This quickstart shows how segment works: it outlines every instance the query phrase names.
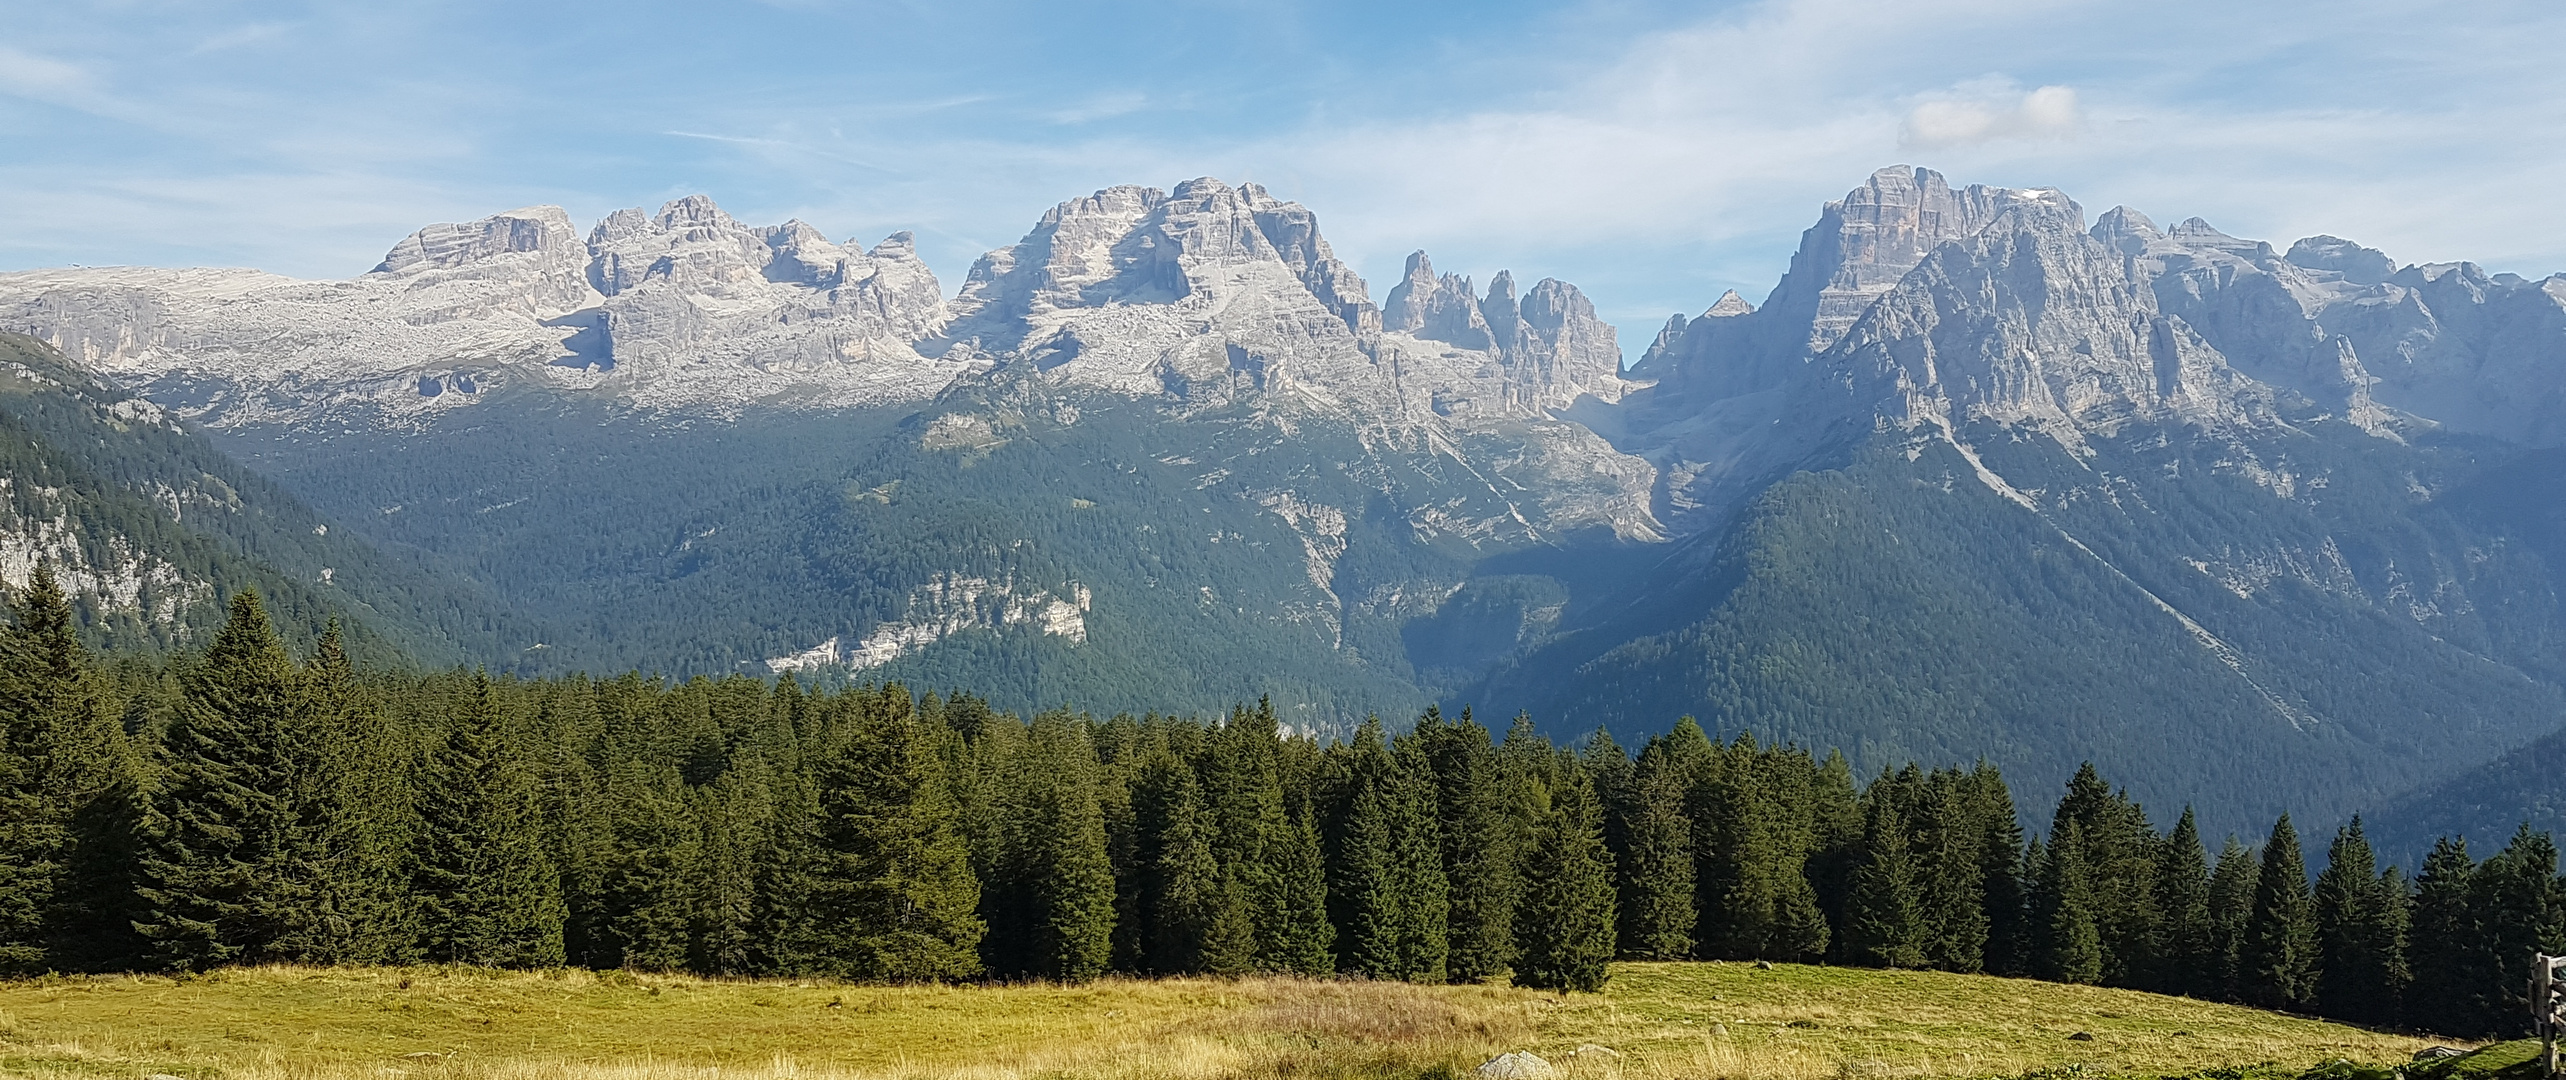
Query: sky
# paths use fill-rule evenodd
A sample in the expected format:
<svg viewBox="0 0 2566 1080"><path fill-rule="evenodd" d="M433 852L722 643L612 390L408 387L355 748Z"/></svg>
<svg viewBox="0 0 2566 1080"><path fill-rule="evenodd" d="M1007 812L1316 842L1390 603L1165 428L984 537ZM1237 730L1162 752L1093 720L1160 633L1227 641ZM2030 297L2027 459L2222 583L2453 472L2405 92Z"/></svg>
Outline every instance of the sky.
<svg viewBox="0 0 2566 1080"><path fill-rule="evenodd" d="M302 277L352 277L416 227L550 202L580 221L701 191L753 225L799 218L838 240L909 230L950 293L980 253L1014 242L1053 204L1116 183L1168 188L1197 175L1258 184L1316 210L1324 236L1382 297L1413 249L1484 284L1498 269L1579 284L1635 354L1671 312L1697 312L1730 287L1760 302L1821 205L1890 163L1934 167L1958 183L2061 187L2093 214L2127 203L2168 224L2198 214L2229 233L2280 243L2322 231L2382 248L2402 262L2467 260L2536 277L2566 268L2566 227L2556 209L2566 150L2566 3L2237 0L1758 0L1728 4L1167 0L1148 4L878 0L346 3L0 0L0 270L62 265L249 266Z"/></svg>

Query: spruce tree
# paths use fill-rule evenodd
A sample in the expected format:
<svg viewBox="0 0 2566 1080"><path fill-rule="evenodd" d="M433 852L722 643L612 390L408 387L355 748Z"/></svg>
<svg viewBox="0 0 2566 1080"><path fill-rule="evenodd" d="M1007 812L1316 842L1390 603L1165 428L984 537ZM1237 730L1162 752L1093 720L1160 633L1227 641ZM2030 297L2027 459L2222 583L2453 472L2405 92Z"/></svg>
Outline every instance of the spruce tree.
<svg viewBox="0 0 2566 1080"><path fill-rule="evenodd" d="M2212 914L2210 870L2193 809L2187 806L2168 840L2160 848L2156 893L2161 917L2155 954L2159 960L2152 984L2160 992L2216 999L2222 991L2218 974L2222 968L2217 927Z"/></svg>
<svg viewBox="0 0 2566 1080"><path fill-rule="evenodd" d="M1450 888L1443 861L1435 782L1431 768L1413 751L1393 753L1385 780L1392 810L1391 847L1391 875L1395 892L1401 897L1398 928L1400 978L1415 982L1440 983L1448 979Z"/></svg>
<svg viewBox="0 0 2566 1080"><path fill-rule="evenodd" d="M696 877L703 841L678 767L632 757L609 767L603 788L609 846L598 877L600 959L609 966L647 971L675 971L686 967L691 953Z"/></svg>
<svg viewBox="0 0 2566 1080"><path fill-rule="evenodd" d="M434 961L493 967L547 968L565 962L563 927L566 916L559 879L541 832L541 807L533 767L526 760L487 675L477 672L455 704L442 740L431 753L420 792L420 850L416 862L424 957Z"/></svg>
<svg viewBox="0 0 2566 1080"><path fill-rule="evenodd" d="M2030 972L2036 936L2031 918L2029 874L2037 871L2038 861L2025 862L2027 844L2008 789L1994 769L1982 765L1970 775L1980 806L1982 836L1978 847L1987 929L1983 969L1996 975L2020 975Z"/></svg>
<svg viewBox="0 0 2566 1080"><path fill-rule="evenodd" d="M1039 714L1027 729L1008 782L1001 862L993 879L1003 918L992 919L985 952L991 970L1073 983L1087 981L1107 971L1111 958L1116 888L1105 836L1096 773L1099 765L1083 719L1064 712Z"/></svg>
<svg viewBox="0 0 2566 1080"><path fill-rule="evenodd" d="M1697 922L1691 826L1683 803L1692 770L1710 749L1695 727L1688 742L1673 736L1652 739L1643 750L1632 781L1626 835L1626 856L1619 861L1621 888L1619 950L1633 959L1674 960L1691 958L1694 948L1693 932Z"/></svg>
<svg viewBox="0 0 2566 1080"><path fill-rule="evenodd" d="M132 916L128 886L99 889L80 875L81 819L114 790L128 752L99 677L81 643L74 614L48 562L39 562L7 628L0 631L0 974L29 974L82 963L73 928Z"/></svg>
<svg viewBox="0 0 2566 1080"><path fill-rule="evenodd" d="M1603 726L1599 727L1577 745L1575 755L1591 779L1602 814L1604 844L1615 868L1616 921L1614 953L1617 957L1628 955L1632 947L1620 940L1630 921L1620 901L1629 885L1631 825L1638 812L1637 776L1636 763Z"/></svg>
<svg viewBox="0 0 2566 1080"><path fill-rule="evenodd" d="M1802 812L1809 807L1817 769L1804 753L1758 747L1750 736L1743 736L1721 751L1719 765L1695 789L1697 891L1702 899L1701 949L1711 956L1738 959L1794 960L1824 955L1830 931L1806 871L1815 829Z"/></svg>
<svg viewBox="0 0 2566 1080"><path fill-rule="evenodd" d="M114 689L82 648L72 610L47 566L40 565L21 611L12 656L21 680L11 694L28 715L41 716L43 770L37 790L46 812L45 825L59 827L58 867L51 883L52 906L45 914L47 968L68 971L132 970L147 964L148 941L137 931L150 909L139 893L153 783L141 747L124 732Z"/></svg>
<svg viewBox="0 0 2566 1080"><path fill-rule="evenodd" d="M285 870L300 901L286 912L286 924L272 948L273 959L308 964L380 963L407 959L417 933L408 897L412 874L408 859L415 834L408 748L397 739L373 694L359 680L345 652L340 625L332 619L295 686L289 769L296 778L290 796L296 823Z"/></svg>
<svg viewBox="0 0 2566 1080"><path fill-rule="evenodd" d="M2296 834L2286 813L2279 818L2264 848L2252 909L2240 941L2238 961L2243 994L2248 1002L2272 1009L2296 1008L2310 1000L2317 969L2315 921L2304 861Z"/></svg>
<svg viewBox="0 0 2566 1080"><path fill-rule="evenodd" d="M1853 963L1875 967L1916 968L1925 964L1924 935L1918 901L1918 872L1910 850L1907 824L1898 804L1897 792L1877 790L1884 785L1875 783L1875 790L1866 807L1864 839L1852 873L1845 924L1847 954Z"/></svg>
<svg viewBox="0 0 2566 1080"><path fill-rule="evenodd" d="M808 973L872 982L944 981L970 977L980 971L979 947L986 929L980 917L981 885L973 873L946 775L946 762L937 728L907 708L874 709L818 754L812 769L817 814L796 846L805 861L795 879L805 891L785 901L800 911L793 923L806 936L790 951Z"/></svg>
<svg viewBox="0 0 2566 1080"><path fill-rule="evenodd" d="M2156 965L2147 950L2156 938L2157 907L2153 892L2158 869L2155 848L2158 839L2142 808L2124 792L2112 790L2089 761L2072 777L2055 813L2051 835L2059 835L2061 825L2073 820L2081 846L2079 854L2088 878L2088 900L2103 953L2102 983L2123 986L2139 984Z"/></svg>
<svg viewBox="0 0 2566 1080"><path fill-rule="evenodd" d="M1339 971L1377 978L1439 983L1445 976L1444 932L1448 916L1431 774L1391 753L1376 717L1365 722L1350 745L1336 753L1335 810L1328 896L1337 935Z"/></svg>
<svg viewBox="0 0 2566 1080"><path fill-rule="evenodd" d="M1447 921L1448 975L1455 982L1481 982L1505 971L1513 958L1518 849L1525 839L1516 834L1522 814L1502 801L1496 754L1489 732L1465 711L1459 721L1446 721L1437 709L1429 707L1403 739L1431 772L1435 788L1437 825L1450 896ZM1518 798L1530 795L1521 783L1506 786Z"/></svg>
<svg viewBox="0 0 2566 1080"><path fill-rule="evenodd" d="M2407 977L2404 959L2404 895L2393 870L2382 875L2357 815L2329 844L2327 867L2317 878L2312 898L2319 956L2315 1001L2321 1014L2362 1023L2392 1024Z"/></svg>
<svg viewBox="0 0 2566 1080"><path fill-rule="evenodd" d="M1214 817L1202 802L1193 769L1171 752L1161 749L1145 766L1136 795L1136 818L1146 836L1143 850L1150 854L1140 876L1144 892L1137 910L1146 942L1146 970L1167 974L1207 972L1236 973L1251 969L1256 947L1244 883L1215 854Z"/></svg>
<svg viewBox="0 0 2566 1080"><path fill-rule="evenodd" d="M2084 846L2077 822L2070 817L2045 848L2031 908L2036 938L2033 972L2039 977L2054 982L2092 984L2101 980L2104 960L2101 938L2092 913L2091 886L2084 863Z"/></svg>
<svg viewBox="0 0 2566 1080"><path fill-rule="evenodd" d="M755 937L759 908L757 884L772 812L768 767L761 755L735 755L715 782L688 793L699 845L689 889L691 906L687 962L689 969L707 975L744 975L759 970L759 947Z"/></svg>
<svg viewBox="0 0 2566 1080"><path fill-rule="evenodd" d="M1517 986L1564 991L1599 992L1606 979L1614 948L1615 919L1611 859L1602 839L1601 808L1586 770L1565 753L1556 770L1550 801L1533 833L1524 864L1523 895L1516 912L1515 940L1519 954L1513 965L1513 981Z"/></svg>
<svg viewBox="0 0 2566 1080"><path fill-rule="evenodd" d="M298 837L292 764L295 673L255 591L244 589L232 596L227 620L204 655L182 670L176 712L163 740L163 784L155 806L138 894L149 907L138 928L150 942L153 963L180 972L270 959L270 947L292 926L301 895L291 869Z"/></svg>
<svg viewBox="0 0 2566 1080"><path fill-rule="evenodd" d="M2253 854L2232 834L2226 840L2211 875L2210 904L2217 965L2215 997L2224 1000L2241 1000L2243 989L2240 955L2245 928L2252 914L2258 872Z"/></svg>
<svg viewBox="0 0 2566 1080"><path fill-rule="evenodd" d="M2549 834L2532 829L2525 821L2504 848L2481 864L2472 876L2470 900L2482 938L2483 1029L2515 1038L2530 1033L2532 1011L2528 996L2534 954L2566 951L2566 911L2562 911L2558 874L2559 852Z"/></svg>
<svg viewBox="0 0 2566 1080"><path fill-rule="evenodd" d="M1295 850L1302 840L1288 810L1278 759L1279 728L1270 700L1261 699L1255 709L1234 709L1228 722L1212 734L1205 759L1205 788L1213 825L1215 849L1226 874L1246 893L1246 914L1255 941L1249 967L1254 970L1297 971L1313 960L1306 943L1325 923L1322 879L1315 849L1306 852Z"/></svg>
<svg viewBox="0 0 2566 1080"><path fill-rule="evenodd" d="M2437 840L2418 873L2410 909L2408 966L2412 976L2404 1022L2431 1032L2465 1038L2491 1034L2493 1029L2484 1024L2480 1005L2490 973L2480 961L2485 936L2472 901L2476 865L2463 838L2445 837Z"/></svg>
<svg viewBox="0 0 2566 1080"><path fill-rule="evenodd" d="M1982 792L1982 782L1956 770L1937 770L1928 778L1915 807L1912 828L1919 895L1917 900L1924 965L1944 970L1972 973L1984 970L1990 926L1984 851L1986 828L1983 818L1992 808ZM2003 801L2010 814L2010 799Z"/></svg>
<svg viewBox="0 0 2566 1080"><path fill-rule="evenodd" d="M1334 972L1336 928L1330 921L1325 861L1317 825L1308 811L1293 813L1279 843L1274 846L1268 864L1272 882L1259 924L1259 966L1265 969L1316 977Z"/></svg>

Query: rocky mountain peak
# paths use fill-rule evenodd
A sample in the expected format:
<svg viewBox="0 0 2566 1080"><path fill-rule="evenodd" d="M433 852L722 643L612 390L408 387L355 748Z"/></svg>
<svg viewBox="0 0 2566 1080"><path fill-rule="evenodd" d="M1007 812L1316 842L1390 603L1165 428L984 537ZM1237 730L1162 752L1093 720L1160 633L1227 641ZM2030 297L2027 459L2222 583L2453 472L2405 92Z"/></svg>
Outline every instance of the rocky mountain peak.
<svg viewBox="0 0 2566 1080"><path fill-rule="evenodd" d="M722 211L708 195L693 194L665 203L653 222L663 229L702 228L724 230L738 228L740 224Z"/></svg>
<svg viewBox="0 0 2566 1080"><path fill-rule="evenodd" d="M1426 252L1421 250L1409 255L1403 280L1390 291L1383 308L1382 327L1385 331L1407 333L1423 339L1442 341L1470 349L1492 348L1495 340L1469 278L1454 274L1437 275Z"/></svg>
<svg viewBox="0 0 2566 1080"><path fill-rule="evenodd" d="M874 259L909 260L917 258L914 233L905 229L890 234L877 244L869 253Z"/></svg>
<svg viewBox="0 0 2566 1080"><path fill-rule="evenodd" d="M1865 183L1823 208L1819 223L1806 232L1788 273L1764 307L1790 312L1789 323L1808 318L1807 351L1814 353L1832 344L1871 303L1942 242L1975 233L1994 215L2000 191L1976 185L1954 192L1941 174L1929 169L1894 166L1878 170Z"/></svg>
<svg viewBox="0 0 2566 1080"><path fill-rule="evenodd" d="M424 227L395 245L371 273L403 275L439 269L449 269L504 255L529 253L584 258L577 232L564 209L556 206L535 206L514 210L464 224L438 224Z"/></svg>
<svg viewBox="0 0 2566 1080"><path fill-rule="evenodd" d="M2090 233L2094 238L2121 254L2133 256L2143 254L2150 246L2166 239L2165 234L2143 213L2127 206L2117 206L2098 217Z"/></svg>
<svg viewBox="0 0 2566 1080"><path fill-rule="evenodd" d="M1717 301L1703 312L1701 318L1732 318L1752 314L1755 310L1754 306L1747 301L1734 289L1724 291Z"/></svg>
<svg viewBox="0 0 2566 1080"><path fill-rule="evenodd" d="M2276 258L2275 253L2268 242L2242 239L2225 234L2200 217L2195 216L2187 219L2167 231L2166 238L2176 244L2195 249L2223 252L2248 261L2266 262Z"/></svg>
<svg viewBox="0 0 2566 1080"><path fill-rule="evenodd" d="M2389 280L2398 270L2396 262L2383 252L2332 235L2319 235L2300 239L2293 243L2283 257L2290 263L2302 268L2339 273L2345 281L2367 285L2381 284Z"/></svg>
<svg viewBox="0 0 2566 1080"><path fill-rule="evenodd" d="M2136 419L2218 426L2250 423L2270 412L2269 393L2239 374L2181 318L2160 312L2152 292L2131 277L2121 254L2086 232L2080 213L2062 194L2047 192L2008 200L1984 229L1938 248L1879 300L1824 359L1879 415L1897 422L1952 425L1972 418L2035 426L2070 444Z"/></svg>

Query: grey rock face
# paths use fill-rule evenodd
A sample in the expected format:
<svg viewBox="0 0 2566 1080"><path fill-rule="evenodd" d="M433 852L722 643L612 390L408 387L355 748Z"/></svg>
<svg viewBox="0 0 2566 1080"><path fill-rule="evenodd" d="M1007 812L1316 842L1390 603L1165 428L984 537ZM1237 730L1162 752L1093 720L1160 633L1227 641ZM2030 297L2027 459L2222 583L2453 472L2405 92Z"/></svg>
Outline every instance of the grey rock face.
<svg viewBox="0 0 2566 1080"><path fill-rule="evenodd" d="M594 311L618 382L688 386L713 373L752 373L746 381L765 401L803 399L816 404L839 405L919 398L941 389L960 369L920 359L908 344L940 329L946 320L940 286L917 256L909 233L895 234L870 251L837 245L801 221L761 229L740 224L700 194L672 202L651 218L631 209L611 215L590 234L588 275L602 299Z"/></svg>
<svg viewBox="0 0 2566 1080"><path fill-rule="evenodd" d="M2369 431L2388 436L2434 425L2536 446L2566 443L2566 276L2536 282L2490 274L2467 262L2396 269L2384 253L2330 236L2303 238L2281 256L2267 243L2229 237L2197 218L2161 237L2146 239L2096 228L2096 235L2126 254L2132 276L2149 284L2164 309L2186 319L2242 372L2332 409Z"/></svg>
<svg viewBox="0 0 2566 1080"><path fill-rule="evenodd" d="M432 225L397 243L373 271L347 282L306 282L252 272L126 268L49 270L0 275L0 315L113 377L139 386L214 424L348 420L359 411L394 426L420 423L510 385L607 394L645 407L726 410L772 400L836 406L921 398L948 384L961 368L923 360L907 344L944 324L941 290L902 233L869 252L839 248L800 222L764 229L742 226L701 195L671 202L655 218L630 209L608 216L583 243L559 207L530 207L469 223Z"/></svg>
<svg viewBox="0 0 2566 1080"><path fill-rule="evenodd" d="M2087 433L2109 434L2133 419L2179 422L2207 429L2247 425L2269 414L2268 391L2237 374L2180 316L2160 312L2152 292L2131 278L2111 247L2086 233L2080 212L2061 194L2017 197L1979 231L1941 246L1877 301L1819 363L1851 392L1858 405L1891 422L1951 424L1975 418L2035 427L2072 446Z"/></svg>
<svg viewBox="0 0 2566 1080"><path fill-rule="evenodd" d="M1897 166L1880 170L1842 199L1826 204L1816 225L1807 230L1786 274L1759 308L1728 292L1698 318L1672 320L1630 373L1650 385L1609 416L1590 409L1578 414L1622 448L1658 465L1662 479L1654 504L1660 516L1682 531L1713 527L1739 500L1805 460L1849 418L1850 408L1834 395L1812 392L1815 361L1939 246L1979 232L2009 205L2056 195L1976 186L1955 190L1934 171Z"/></svg>
<svg viewBox="0 0 2566 1080"><path fill-rule="evenodd" d="M1410 257L1408 274L1382 308L1373 304L1361 279L1334 257L1306 208L1274 199L1262 189L1198 178L1168 192L1136 187L1112 188L1056 206L1021 243L981 258L953 303L954 322L927 351L1031 367L1056 384L1148 397L1165 394L1196 406L1224 406L1263 393L1397 427L1458 421L1535 420L1586 395L1616 399L1622 391L1614 332L1572 286L1547 279L1518 299L1510 275L1500 275L1485 298L1474 296L1466 278L1435 275L1423 252Z"/></svg>
<svg viewBox="0 0 2566 1080"><path fill-rule="evenodd" d="M2344 280L2358 284L2381 284L2397 271L2397 263L2383 252L2329 235L2301 238L2291 246L2284 258L2294 265L2311 270L2330 271L2341 274Z"/></svg>

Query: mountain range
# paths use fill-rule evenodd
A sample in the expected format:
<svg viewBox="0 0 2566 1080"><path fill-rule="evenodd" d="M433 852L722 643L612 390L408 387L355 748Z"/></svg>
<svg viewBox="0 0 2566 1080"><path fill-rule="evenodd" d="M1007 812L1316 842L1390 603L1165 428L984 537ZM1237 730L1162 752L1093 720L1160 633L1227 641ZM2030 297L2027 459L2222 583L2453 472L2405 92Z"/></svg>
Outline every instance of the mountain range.
<svg viewBox="0 0 2566 1080"><path fill-rule="evenodd" d="M2437 829L2493 834L2558 807L2530 796L2566 741L2566 515L2566 274L2534 281L2464 263L2413 265L2330 235L2274 246L2117 207L2093 219L2062 191L1968 186L1901 165L1829 203L1760 307L1733 293L1665 324L1626 369L1617 333L1572 284L1440 275L1421 251L1382 297L1331 252L1311 211L1252 186L1115 187L1057 205L1017 244L985 255L950 296L901 233L864 249L801 224L745 226L701 196L609 215L584 234L552 206L419 230L353 281L301 281L251 271L86 268L0 273L0 327L24 333L17 369L168 446L244 495L230 509L198 510L169 472L104 473L80 498L32 504L17 465L0 569L20 581L38 550L73 568L95 626L152 647L185 647L215 591L242 582L292 590L426 663L869 680L974 688L1006 706L1211 712L1259 694L1311 731L1440 703L1525 712L1553 733L1647 733L1686 713L1718 731L1843 749L1856 764L1984 759L2043 782L2090 758L2156 809L2196 804L2213 827L2255 833L2283 808L2322 820L2369 809L2398 851ZM226 558L125 558L184 531ZM120 430L73 443L75 457L145 437ZM261 536L351 544L323 558Z"/></svg>

